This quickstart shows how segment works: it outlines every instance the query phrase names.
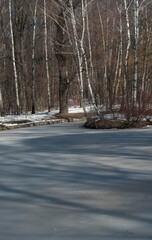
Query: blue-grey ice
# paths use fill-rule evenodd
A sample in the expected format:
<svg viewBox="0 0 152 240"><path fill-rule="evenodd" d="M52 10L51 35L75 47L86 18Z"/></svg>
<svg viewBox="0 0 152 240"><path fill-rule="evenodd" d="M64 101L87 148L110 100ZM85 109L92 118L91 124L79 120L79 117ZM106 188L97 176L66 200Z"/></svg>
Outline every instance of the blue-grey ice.
<svg viewBox="0 0 152 240"><path fill-rule="evenodd" d="M152 240L152 128L124 130L92 130L83 128L81 123L66 123L68 124L54 125L12 130L0 132L0 240L125 240Z"/></svg>

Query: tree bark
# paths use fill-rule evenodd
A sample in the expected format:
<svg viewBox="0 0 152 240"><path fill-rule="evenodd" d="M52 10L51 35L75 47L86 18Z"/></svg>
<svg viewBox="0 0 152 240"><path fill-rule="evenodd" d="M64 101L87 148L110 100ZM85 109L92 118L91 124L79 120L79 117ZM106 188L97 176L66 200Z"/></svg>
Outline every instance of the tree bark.
<svg viewBox="0 0 152 240"><path fill-rule="evenodd" d="M77 43L79 43L77 31L76 26L76 20L74 12L72 0L70 0L71 19L73 31L74 47L74 54L76 54L76 58L75 61L76 63L77 77L79 85L80 97L80 102L81 108L82 106L85 114L85 115L87 114L86 111L84 103L84 95L83 80L83 76L82 72L83 72L82 66L83 62L82 55L79 48L79 44ZM83 35L82 33L82 37L83 39Z"/></svg>
<svg viewBox="0 0 152 240"><path fill-rule="evenodd" d="M50 112L51 108L51 100L50 85L50 80L49 69L48 54L47 38L47 25L46 10L46 0L44 0L44 30L45 46L45 57L46 65L47 81L47 85L48 101L48 112Z"/></svg>
<svg viewBox="0 0 152 240"><path fill-rule="evenodd" d="M13 1L9 0L9 9L10 25L11 39L12 53L13 65L14 73L15 83L16 99L17 111L17 115L21 114L20 113L20 105L19 96L18 83L18 79L16 65L15 53L14 42L13 26L12 25L12 2Z"/></svg>
<svg viewBox="0 0 152 240"><path fill-rule="evenodd" d="M55 49L55 54L58 62L59 76L59 110L61 114L65 114L68 113L68 105L69 87L69 81L67 73L67 65L68 57L64 52L65 46L65 34L64 30L66 26L64 15L65 8L64 8L62 3L60 3L60 11L56 25L57 30L56 32L55 45L54 43Z"/></svg>
<svg viewBox="0 0 152 240"><path fill-rule="evenodd" d="M119 21L120 19L119 26L120 39L119 54L119 67L118 76L117 76L118 78L116 84L115 92L115 96L117 97L120 84L121 80L122 66L122 62L123 58L122 60L123 55L122 50L123 52L123 41L122 34L123 30L122 25L122 5L118 6L117 7L119 14Z"/></svg>
<svg viewBox="0 0 152 240"><path fill-rule="evenodd" d="M135 106L136 108L137 102L137 88L138 72L138 59L137 50L138 46L139 30L139 4L138 0L134 0L134 47L133 45L134 49L134 77L132 87L132 104L133 110Z"/></svg>
<svg viewBox="0 0 152 240"><path fill-rule="evenodd" d="M5 116L3 105L2 91L1 84L0 87L0 113L1 117Z"/></svg>
<svg viewBox="0 0 152 240"><path fill-rule="evenodd" d="M97 2L97 6L100 23L102 36L103 51L104 65L104 70L103 85L103 100L106 105L107 103L108 96L107 87L108 78L107 73L107 51L105 35L104 31L103 22L101 15L100 9L98 4Z"/></svg>
<svg viewBox="0 0 152 240"><path fill-rule="evenodd" d="M2 82L4 81L5 75L5 56L6 58L5 54L6 48L5 49L5 44L1 43L0 48L0 57L1 55L2 59L0 59L0 71L2 74L0 80L0 115L1 117L5 116L3 101L2 88Z"/></svg>
<svg viewBox="0 0 152 240"><path fill-rule="evenodd" d="M36 0L35 5L34 15L33 24L33 32L32 47L32 114L35 114L35 47L36 31L36 24L37 10L37 6L38 0Z"/></svg>
<svg viewBox="0 0 152 240"><path fill-rule="evenodd" d="M127 2L128 1L124 0L125 12L126 21L127 29L127 45L125 57L124 66L124 85L123 83L124 87L124 100L126 101L128 108L128 112L129 110L129 98L128 93L129 95L128 90L129 92L128 85L128 68L129 52L131 44L131 38L130 27L129 16Z"/></svg>
<svg viewBox="0 0 152 240"><path fill-rule="evenodd" d="M144 96L145 92L145 84L147 77L148 58L148 54L150 50L149 48L150 36L149 31L148 16L148 8L146 3L145 10L146 30L146 35L145 50L144 60L143 73L142 80L141 91L141 95L140 97L142 102L142 97Z"/></svg>

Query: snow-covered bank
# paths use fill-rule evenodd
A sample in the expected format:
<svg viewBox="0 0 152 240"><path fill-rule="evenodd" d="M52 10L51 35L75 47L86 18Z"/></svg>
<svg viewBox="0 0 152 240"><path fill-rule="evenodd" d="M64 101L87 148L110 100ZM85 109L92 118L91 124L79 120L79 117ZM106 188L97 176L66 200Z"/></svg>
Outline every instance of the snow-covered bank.
<svg viewBox="0 0 152 240"><path fill-rule="evenodd" d="M14 115L13 114L7 115L4 117L0 117L0 130L5 130L17 128L30 127L34 126L47 125L60 123L69 122L85 121L85 118L71 118L61 119L55 116L58 112L59 114L59 110L54 109L49 113L46 111L42 112L38 112L35 114L27 113L29 114ZM83 113L83 108L77 107L70 107L69 109L69 113ZM88 106L87 111L90 111L90 109Z"/></svg>
<svg viewBox="0 0 152 240"><path fill-rule="evenodd" d="M33 122L38 121L49 119L50 119L50 118L55 116L55 114L59 113L59 110L55 109L54 109L49 113L46 111L42 112L38 112L35 114L31 114L30 112L26 114L16 115L11 114L7 115L4 117L0 117L0 123L9 122L15 121L13 122L19 121L28 120ZM70 107L69 109L69 113L83 113L83 108L77 107ZM87 107L86 110L89 112L91 109L91 107Z"/></svg>
<svg viewBox="0 0 152 240"><path fill-rule="evenodd" d="M77 107L70 107L69 109L69 113L67 114L59 114L59 110L55 109L53 109L49 114L48 111L38 112L35 114L31 114L31 112L30 112L26 114L17 115L9 114L4 117L0 117L0 130L5 130L17 128L21 128L34 126L47 125L61 123L70 122L85 121L86 119L84 116L83 112L83 108ZM89 113L87 118L88 120L86 123L87 127L92 128L110 129L113 128L130 128L125 124L128 124L126 120L125 115L118 112L117 111L113 114L104 114L100 120L100 116L96 116L92 117L93 109L93 107L88 105L85 110ZM133 125L130 121L129 123L129 127L131 123L131 128L132 128L138 127L136 128L144 127L150 125L152 125L152 120L149 116L148 122L147 119L143 119L142 121L137 124L133 122ZM101 107L101 112L104 110L102 106ZM110 122L110 127L109 125Z"/></svg>

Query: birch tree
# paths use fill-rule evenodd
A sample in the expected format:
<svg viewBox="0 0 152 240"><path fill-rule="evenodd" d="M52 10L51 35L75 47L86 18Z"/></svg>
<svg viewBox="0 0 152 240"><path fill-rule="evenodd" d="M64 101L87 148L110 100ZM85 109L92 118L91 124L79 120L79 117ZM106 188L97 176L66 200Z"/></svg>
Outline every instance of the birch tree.
<svg viewBox="0 0 152 240"><path fill-rule="evenodd" d="M54 43L55 49L55 54L58 62L59 76L59 97L60 109L60 113L64 113L62 114L68 113L68 104L69 90L70 84L72 80L72 76L69 77L68 66L72 58L72 54L70 53L69 52L69 38L68 31L66 31L66 20L69 16L70 2L65 0L63 1L58 0L58 1L54 3L56 4L58 11L57 16L57 20L55 21L56 27L56 31L55 44ZM73 0L72 3L75 11L81 0Z"/></svg>
<svg viewBox="0 0 152 240"><path fill-rule="evenodd" d="M3 116L5 115L4 112L3 100L2 91L2 82L1 78L4 80L3 78L5 78L4 73L5 73L4 69L3 65L4 67L5 55L4 57L5 45L2 43L1 42L0 49L0 57L1 55L0 64L0 73L1 71L0 80L0 115Z"/></svg>
<svg viewBox="0 0 152 240"><path fill-rule="evenodd" d="M138 48L139 32L139 2L138 0L134 0L133 2L134 20L134 46L133 44L134 50L134 77L132 87L132 100L133 108L136 107L137 103L137 88L138 72Z"/></svg>
<svg viewBox="0 0 152 240"><path fill-rule="evenodd" d="M46 5L46 0L44 0L44 30L45 46L45 57L46 65L47 81L47 85L48 101L48 112L50 112L51 108L51 101L50 86L50 81L49 68L48 53L47 38L48 38L47 33L47 17L46 8L47 10Z"/></svg>
<svg viewBox="0 0 152 240"><path fill-rule="evenodd" d="M114 86L115 96L119 95L118 94L118 92L121 80L122 69L122 65L123 59L122 60L123 54L123 38L122 34L123 30L122 25L122 4L118 5L118 4L117 2L117 7L119 14L119 27L120 41L118 49L119 49L118 52L117 67L116 65L115 79Z"/></svg>
<svg viewBox="0 0 152 240"><path fill-rule="evenodd" d="M2 3L0 6L1 10L0 11L0 21L1 25L0 32L0 115L3 116L5 115L4 110L3 100L2 89L2 84L5 78L5 58L6 48L3 37L2 24L3 26L3 16L2 18L4 11L4 7Z"/></svg>
<svg viewBox="0 0 152 240"><path fill-rule="evenodd" d="M73 3L72 0L70 0L70 9L72 25L73 29L74 43L74 55L75 53L77 58L76 62L78 62L78 66L76 66L77 73L77 77L79 85L80 91L80 98L81 104L85 113L86 113L85 107L84 104L84 93L83 88L84 90L83 85L83 62L82 55L80 51L79 44L78 35L76 25L76 20L73 7ZM81 40L79 41L82 41L83 36L84 38L83 32L82 30Z"/></svg>
<svg viewBox="0 0 152 240"><path fill-rule="evenodd" d="M149 30L148 14L148 4L151 3L147 1L142 2L145 3L144 9L145 15L145 31L146 33L145 38L146 38L144 42L145 42L145 51L144 58L143 73L141 87L141 91L140 98L142 102L142 99L146 93L145 90L146 92L146 81L148 78L148 57L150 50L150 32L152 31L150 28Z"/></svg>
<svg viewBox="0 0 152 240"><path fill-rule="evenodd" d="M150 103L152 91L152 70L151 66L152 56L152 23L150 18L152 11L152 4L150 0L116 0L118 1L106 0L102 1L98 0L44 0L40 1L36 0L19 0L2 0L0 3L0 26L0 37L1 41L0 46L5 45L5 72L3 68L4 61L2 52L0 59L1 64L0 85L0 108L7 112L19 112L25 110L31 111L31 105L33 114L36 108L40 111L45 109L46 105L50 106L49 101L49 94L51 99L50 103L60 107L60 113L67 113L69 99L80 99L85 112L85 107L86 97L91 102L97 113L95 94L99 95L101 104L103 103L107 111L113 111L113 103L121 104L123 112L127 114L134 112L134 115L146 108L146 104ZM29 6L31 6L32 10L29 15Z"/></svg>
<svg viewBox="0 0 152 240"><path fill-rule="evenodd" d="M64 2L57 1L58 12L57 21L55 22L56 26L56 34L54 48L55 46L55 54L58 62L59 76L59 101L60 107L59 105L60 111L60 113L64 114L68 113L68 104L69 86L69 80L67 76L67 71L68 57L65 53L64 55L65 49L65 38L67 37L65 31L66 26L65 17L65 12L67 7L66 2L62 1Z"/></svg>
<svg viewBox="0 0 152 240"><path fill-rule="evenodd" d="M33 31L32 46L32 114L35 114L35 47L36 31L36 24L37 20L36 22L37 14L37 8L38 0L36 0L35 3L34 17L33 22Z"/></svg>
<svg viewBox="0 0 152 240"><path fill-rule="evenodd" d="M91 101L95 110L98 115L99 115L99 111L97 106L96 105L94 94L92 89L91 82L89 74L88 62L85 49L84 48L84 36L86 29L86 14L87 2L83 0L81 0L82 17L82 37L80 42L80 46L82 53L82 55L84 59L85 70L86 74L86 78L89 91L91 99Z"/></svg>
<svg viewBox="0 0 152 240"><path fill-rule="evenodd" d="M127 78L128 74L128 68L129 52L131 44L131 38L130 27L129 14L128 10L129 6L128 7L127 2L126 0L122 0L124 1L125 15L126 20L127 32L127 44L125 57L124 66L124 100L126 100L128 106L128 110L129 110L129 106L128 91L129 91L128 86L128 81L127 83L128 77Z"/></svg>
<svg viewBox="0 0 152 240"><path fill-rule="evenodd" d="M103 95L104 102L107 102L107 94L108 96L107 89L107 83L108 79L107 74L107 47L105 34L104 30L103 21L101 14L100 7L99 9L99 4L97 3L98 14L99 16L101 30L102 36L103 51L104 65L104 69L103 84L103 89L104 97Z"/></svg>
<svg viewBox="0 0 152 240"><path fill-rule="evenodd" d="M99 115L99 111L97 106L96 105L94 94L92 89L91 82L89 74L88 62L85 49L84 46L84 39L86 28L86 13L87 5L87 1L81 0L81 6L82 22L82 32L80 42L80 51L82 58L81 60L80 58L80 62L82 66L82 61L84 61L85 70L86 76L87 84L91 99L91 103L92 103L95 110L98 115ZM91 49L90 50L91 52Z"/></svg>
<svg viewBox="0 0 152 240"><path fill-rule="evenodd" d="M90 62L91 74L91 78L95 89L95 84L94 73L93 60L92 51L91 40L90 31L89 22L88 7L88 2L89 1L85 0L86 12L86 28L88 41L89 55Z"/></svg>
<svg viewBox="0 0 152 240"><path fill-rule="evenodd" d="M14 72L15 86L16 98L17 112L18 116L20 113L20 104L19 97L18 82L17 70L16 65L15 53L14 42L14 36L12 22L12 0L9 0L9 16L10 30L11 42L12 54L13 66Z"/></svg>

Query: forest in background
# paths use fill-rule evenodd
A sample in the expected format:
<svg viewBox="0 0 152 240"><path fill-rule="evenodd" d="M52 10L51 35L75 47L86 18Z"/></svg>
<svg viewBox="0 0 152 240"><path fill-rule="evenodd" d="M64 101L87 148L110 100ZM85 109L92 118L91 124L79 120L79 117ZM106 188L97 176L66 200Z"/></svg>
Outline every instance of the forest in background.
<svg viewBox="0 0 152 240"><path fill-rule="evenodd" d="M33 113L47 109L49 112L53 108L59 107L61 113L67 113L69 104L78 105L82 106L85 113L85 106L86 102L91 103L97 115L101 114L99 106L103 105L106 112L113 112L116 105L120 105L120 110L125 113L127 117L134 115L143 115L150 114L152 99L152 21L151 17L152 11L152 4L150 0L42 0L0 0L0 112L1 116L10 113L14 113L18 114L30 111Z"/></svg>

